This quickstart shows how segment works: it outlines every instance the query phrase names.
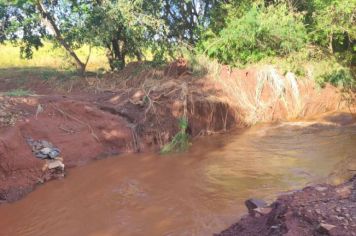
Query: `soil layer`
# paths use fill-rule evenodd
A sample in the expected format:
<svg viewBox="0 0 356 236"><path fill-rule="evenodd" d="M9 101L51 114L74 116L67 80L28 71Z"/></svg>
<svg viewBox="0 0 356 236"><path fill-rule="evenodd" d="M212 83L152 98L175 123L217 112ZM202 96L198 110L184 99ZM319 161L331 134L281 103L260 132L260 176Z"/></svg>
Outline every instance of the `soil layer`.
<svg viewBox="0 0 356 236"><path fill-rule="evenodd" d="M304 188L303 190L281 196L268 208L265 208L264 212L269 212L265 214L250 214L244 217L237 223L217 235L222 236L271 236L277 235L300 236L308 236L312 235L319 236L323 235L344 236L351 236L356 235L356 176L348 182L337 186L325 185L312 186Z"/></svg>

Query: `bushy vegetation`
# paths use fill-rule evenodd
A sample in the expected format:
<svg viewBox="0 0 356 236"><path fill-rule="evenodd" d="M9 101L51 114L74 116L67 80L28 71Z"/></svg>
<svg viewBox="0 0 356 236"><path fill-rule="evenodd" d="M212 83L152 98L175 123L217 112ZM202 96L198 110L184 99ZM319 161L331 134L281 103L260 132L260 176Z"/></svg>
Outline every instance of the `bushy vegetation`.
<svg viewBox="0 0 356 236"><path fill-rule="evenodd" d="M253 63L272 63L283 66L286 71L292 71L304 77L307 73L306 64L313 64L315 71L323 70L323 73L316 73L315 77L321 86L328 82L335 85L354 86L356 59L356 0L332 0L328 1L320 0L303 1L293 0L282 0L278 1L232 1L220 5L212 16L212 20L206 32L202 34L198 47L199 51L222 63L234 66L242 66ZM315 64L322 62L320 68ZM322 66L328 63L328 67Z"/></svg>
<svg viewBox="0 0 356 236"><path fill-rule="evenodd" d="M153 59L156 63L181 56L177 49L184 45L201 61L205 56L231 66L244 66L252 63L269 62L281 62L298 74L305 75L304 62L323 60L330 60L338 70L329 70L325 74L337 74L331 79L327 76L317 75L320 83L339 81L341 77L348 83L354 76L356 60L356 0L312 0L308 1L292 0L235 0L227 1L205 0L154 0L150 1L134 0L0 0L0 43L10 42L20 49L21 56L25 58L36 56L35 50L46 46L46 42L51 41L62 48L82 72L87 69L90 56L95 49L100 49L107 62L105 67L115 70L123 69L128 61ZM204 68L200 68L192 60L191 65L196 73L204 72ZM87 49L81 53L77 51L83 48Z"/></svg>
<svg viewBox="0 0 356 236"><path fill-rule="evenodd" d="M75 50L85 45L105 48L108 62L112 70L123 69L128 59L133 58L143 61L145 50L149 50L156 60L161 60L168 55L172 55L173 45L183 41L194 44L198 39L200 25L207 23L209 10L216 5L215 0L190 0L186 1L168 0L154 0L150 1L136 0L63 0L54 1L50 0L0 0L0 42L10 41L20 47L21 57L32 58L34 50L43 46L43 39L52 40L64 48L81 71L85 71L90 53L87 58L80 58Z"/></svg>
<svg viewBox="0 0 356 236"><path fill-rule="evenodd" d="M337 86L341 88L354 88L356 84L356 82L352 77L350 71L346 70L343 68L339 68L323 74L321 76L317 77L317 82L322 86L326 85L325 84L325 83L329 83L335 86Z"/></svg>
<svg viewBox="0 0 356 236"><path fill-rule="evenodd" d="M221 63L235 65L240 63L245 64L249 62L256 62L268 56L282 56L298 50L305 46L307 37L306 30L302 21L302 15L298 13L294 13L289 10L286 4L280 4L268 6L254 4L250 9L243 13L241 17L233 15L227 21L227 25L216 35L211 31L205 34L206 40L202 40L201 48L211 57L217 58Z"/></svg>

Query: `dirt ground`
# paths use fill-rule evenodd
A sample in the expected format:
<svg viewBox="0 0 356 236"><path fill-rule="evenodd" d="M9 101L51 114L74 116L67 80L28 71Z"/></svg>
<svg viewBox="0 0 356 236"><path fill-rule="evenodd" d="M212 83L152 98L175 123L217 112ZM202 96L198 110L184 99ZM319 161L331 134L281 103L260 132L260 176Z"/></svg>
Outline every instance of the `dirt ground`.
<svg viewBox="0 0 356 236"><path fill-rule="evenodd" d="M42 170L44 161L34 157L25 139L45 140L51 142L61 150L66 168L82 165L89 161L120 153L158 151L164 144L168 143L179 130L178 119L185 116L189 121L188 132L191 137L213 134L251 125L258 122L275 122L281 120L304 118L330 111L346 108L340 92L336 88L328 86L322 90L306 80L300 81L298 93L301 98L297 100L287 81L282 89L275 89L276 80L270 76L261 76L256 67L249 70L228 72L226 68L222 69L220 82L204 77L194 77L184 63L180 62L163 69L144 68L137 71L138 64L130 64L119 74L111 74L104 78L92 77L66 81L43 81L37 78L28 78L25 83L21 80L20 88L32 90L34 95L19 97L7 96L5 92L20 87L16 78L0 78L0 144L0 201L15 201L34 189L38 185L57 176ZM280 81L288 80L281 76ZM262 77L265 81L260 83Z"/></svg>
<svg viewBox="0 0 356 236"><path fill-rule="evenodd" d="M344 184L336 186L325 185L311 186L299 191L281 196L271 205L271 206L259 211L267 213L254 215L250 214L244 217L237 223L217 235L222 236L273 236L277 235L298 236L308 236L312 235L319 236L325 235L340 236L352 236L356 235L356 176Z"/></svg>

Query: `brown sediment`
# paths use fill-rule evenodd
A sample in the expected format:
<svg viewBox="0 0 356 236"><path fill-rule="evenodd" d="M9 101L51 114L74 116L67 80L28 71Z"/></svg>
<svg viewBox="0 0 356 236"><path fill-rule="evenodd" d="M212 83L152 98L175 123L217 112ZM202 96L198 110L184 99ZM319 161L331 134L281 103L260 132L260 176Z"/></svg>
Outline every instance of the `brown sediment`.
<svg viewBox="0 0 356 236"><path fill-rule="evenodd" d="M223 236L262 236L281 235L298 236L321 235L347 236L355 235L356 229L356 176L348 182L337 186L323 185L311 186L287 195L282 195L270 206L271 210L266 215L248 215L244 217L237 223L227 229L216 235Z"/></svg>
<svg viewBox="0 0 356 236"><path fill-rule="evenodd" d="M83 164L91 160L119 153L156 151L170 140L179 130L176 120L185 115L189 121L188 133L193 137L231 130L237 127L245 127L258 122L270 122L287 119L308 117L325 112L345 108L338 90L330 85L320 91L310 80L298 81L299 97L295 99L291 86L283 88L283 100L266 78L266 82L259 85L259 69L239 70L228 73L223 68L220 81L215 81L208 78L194 78L186 68L184 61L180 61L163 70L143 70L134 74L137 64L129 64L121 74L119 79L114 76L106 79L89 78L73 82L64 83L59 90L68 92L62 95L52 86L47 86L37 79L30 79L25 86L41 95L22 98L12 98L1 95L1 102L8 105L0 108L3 113L14 115L10 123L0 125L0 201L13 201L19 199L34 188L38 184L52 178L48 173L41 171L44 162L35 158L26 142L26 138L49 140L62 150L65 166L71 167ZM8 79L4 79L0 90L5 91L16 87L16 83ZM261 103L257 105L256 92ZM244 92L244 99L239 99L242 94ZM284 76L280 76L281 80L285 80Z"/></svg>

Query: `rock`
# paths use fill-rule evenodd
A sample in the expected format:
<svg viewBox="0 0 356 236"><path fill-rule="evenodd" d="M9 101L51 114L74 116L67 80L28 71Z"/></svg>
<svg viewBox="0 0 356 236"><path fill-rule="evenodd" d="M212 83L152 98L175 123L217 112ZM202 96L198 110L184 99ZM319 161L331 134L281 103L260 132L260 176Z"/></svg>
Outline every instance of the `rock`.
<svg viewBox="0 0 356 236"><path fill-rule="evenodd" d="M352 187L351 196L350 197L351 201L356 202L356 178L353 182Z"/></svg>
<svg viewBox="0 0 356 236"><path fill-rule="evenodd" d="M265 201L258 199L251 198L251 199L246 200L245 203L246 206L249 211L250 212L255 209L258 208L263 208L267 207L267 203Z"/></svg>
<svg viewBox="0 0 356 236"><path fill-rule="evenodd" d="M39 152L40 153L35 153L35 155L37 158L44 159L45 159L49 156L45 154L43 154Z"/></svg>
<svg viewBox="0 0 356 236"><path fill-rule="evenodd" d="M59 156L60 155L60 151L59 149L54 147L53 144L47 141L43 140L36 141L31 138L27 138L27 143L31 146L32 150L32 151L37 158L44 159L53 159Z"/></svg>
<svg viewBox="0 0 356 236"><path fill-rule="evenodd" d="M53 159L59 156L60 152L61 151L57 148L53 148L48 154L49 157Z"/></svg>
<svg viewBox="0 0 356 236"><path fill-rule="evenodd" d="M344 199L348 198L351 194L351 186L343 186L345 187L337 188L336 190L338 197Z"/></svg>
<svg viewBox="0 0 356 236"><path fill-rule="evenodd" d="M257 208L253 209L254 212L259 214L262 215L266 215L271 212L272 208L268 207L264 207L266 208Z"/></svg>
<svg viewBox="0 0 356 236"><path fill-rule="evenodd" d="M45 172L48 168L48 163L45 163L42 168L42 172Z"/></svg>
<svg viewBox="0 0 356 236"><path fill-rule="evenodd" d="M47 166L48 164L48 168L49 170L58 168L62 170L64 170L64 166L65 167L63 163L59 160L50 160L52 161L48 161Z"/></svg>
<svg viewBox="0 0 356 236"><path fill-rule="evenodd" d="M316 190L320 192L322 192L328 189L327 187L318 186L314 188L316 189Z"/></svg>
<svg viewBox="0 0 356 236"><path fill-rule="evenodd" d="M331 230L337 226L329 224L324 223L320 223L322 224L319 224L317 229L318 231L319 232L324 234L328 234L329 235Z"/></svg>
<svg viewBox="0 0 356 236"><path fill-rule="evenodd" d="M63 158L61 157L57 157L53 159L55 160L59 160L59 161L63 162Z"/></svg>
<svg viewBox="0 0 356 236"><path fill-rule="evenodd" d="M53 146L50 142L43 140L40 141L40 142L42 146L46 148L46 147L49 148L53 148Z"/></svg>
<svg viewBox="0 0 356 236"><path fill-rule="evenodd" d="M40 151L42 154L47 155L52 151L52 149L48 147L44 147L46 148L42 148Z"/></svg>

